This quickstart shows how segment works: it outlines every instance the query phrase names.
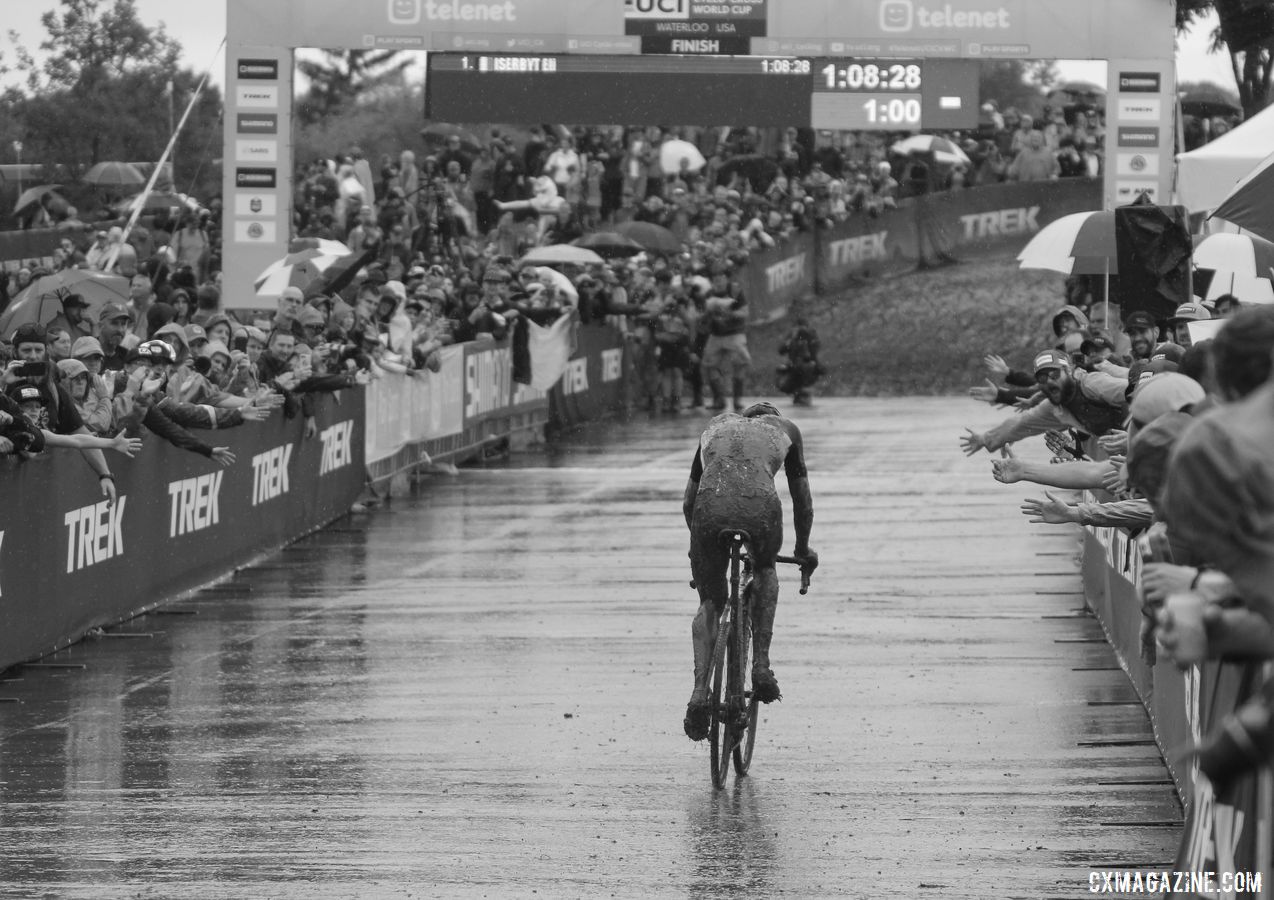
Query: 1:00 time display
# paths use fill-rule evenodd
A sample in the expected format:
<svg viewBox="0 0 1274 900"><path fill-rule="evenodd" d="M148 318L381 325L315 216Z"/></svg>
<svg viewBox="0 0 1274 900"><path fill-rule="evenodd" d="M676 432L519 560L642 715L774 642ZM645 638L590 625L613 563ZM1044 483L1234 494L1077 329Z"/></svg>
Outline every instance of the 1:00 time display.
<svg viewBox="0 0 1274 900"><path fill-rule="evenodd" d="M862 104L868 126L884 127L889 126L918 127L921 120L921 103L919 97L888 97L872 97Z"/></svg>
<svg viewBox="0 0 1274 900"><path fill-rule="evenodd" d="M879 65L872 63L851 63L841 68L831 63L821 70L827 90L872 90L917 91L921 85L921 67L917 64L905 64Z"/></svg>

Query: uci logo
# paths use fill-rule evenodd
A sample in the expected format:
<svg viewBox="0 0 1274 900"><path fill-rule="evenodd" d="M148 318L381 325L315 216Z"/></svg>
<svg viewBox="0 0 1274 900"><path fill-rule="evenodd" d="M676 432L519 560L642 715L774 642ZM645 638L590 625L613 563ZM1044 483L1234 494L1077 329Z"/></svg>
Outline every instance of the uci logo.
<svg viewBox="0 0 1274 900"><path fill-rule="evenodd" d="M914 9L911 0L882 0L880 7L880 27L882 31L891 32L901 32L910 31L913 26Z"/></svg>

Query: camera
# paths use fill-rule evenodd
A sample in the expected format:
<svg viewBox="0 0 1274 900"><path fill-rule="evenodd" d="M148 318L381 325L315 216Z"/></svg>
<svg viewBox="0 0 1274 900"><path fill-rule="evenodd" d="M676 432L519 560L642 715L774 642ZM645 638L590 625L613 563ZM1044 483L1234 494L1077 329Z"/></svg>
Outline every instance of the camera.
<svg viewBox="0 0 1274 900"><path fill-rule="evenodd" d="M37 362L33 361L23 363L15 368L15 374L21 377L37 378L44 377L47 373L48 366L46 362L41 361Z"/></svg>

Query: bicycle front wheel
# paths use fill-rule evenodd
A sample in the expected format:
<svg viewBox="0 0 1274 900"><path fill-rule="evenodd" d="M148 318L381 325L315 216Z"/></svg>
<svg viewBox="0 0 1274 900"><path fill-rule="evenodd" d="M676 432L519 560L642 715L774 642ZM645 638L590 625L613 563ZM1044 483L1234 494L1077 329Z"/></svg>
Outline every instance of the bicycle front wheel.
<svg viewBox="0 0 1274 900"><path fill-rule="evenodd" d="M743 594L742 607L744 614L741 620L744 627L736 629L738 633L734 662L740 687L739 696L745 699L746 705L741 712L738 722L739 733L736 738L733 753L734 768L737 776L746 776L753 756L759 712L759 706L751 680L752 664L752 638L749 618L746 612L750 609L751 593L750 582Z"/></svg>
<svg viewBox="0 0 1274 900"><path fill-rule="evenodd" d="M730 634L733 630L731 617L728 612L719 619L712 660L710 678L710 699L712 711L709 735L711 776L715 788L724 788L730 763L733 740L727 688L727 649L730 643Z"/></svg>

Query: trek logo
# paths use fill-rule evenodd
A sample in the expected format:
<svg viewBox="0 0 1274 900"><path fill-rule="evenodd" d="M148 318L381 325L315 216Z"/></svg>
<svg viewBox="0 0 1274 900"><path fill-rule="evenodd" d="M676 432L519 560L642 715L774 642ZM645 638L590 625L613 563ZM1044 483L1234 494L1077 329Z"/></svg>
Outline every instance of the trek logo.
<svg viewBox="0 0 1274 900"><path fill-rule="evenodd" d="M1009 10L1003 7L987 10L956 10L949 2L937 8L920 5L910 0L881 0L879 11L879 25L881 30L887 32L908 32L917 27L924 29L1007 29L1011 27Z"/></svg>
<svg viewBox="0 0 1274 900"><path fill-rule="evenodd" d="M127 498L121 494L114 504L105 501L67 512L63 519L68 530L67 553L67 574L107 561L124 553L124 545L122 537L122 522Z"/></svg>
<svg viewBox="0 0 1274 900"><path fill-rule="evenodd" d="M353 425L352 420L347 420L324 429L320 434L323 449L321 461L320 476L352 464L353 459L351 444Z"/></svg>
<svg viewBox="0 0 1274 900"><path fill-rule="evenodd" d="M882 231L876 233L834 241L829 243L830 262L832 266L857 266L870 261L887 259L886 240L888 232Z"/></svg>
<svg viewBox="0 0 1274 900"><path fill-rule="evenodd" d="M570 395L587 392L589 388L586 358L569 360L561 381L564 394Z"/></svg>
<svg viewBox="0 0 1274 900"><path fill-rule="evenodd" d="M1243 838L1246 816L1244 811L1226 804L1218 803L1209 785L1196 783L1195 792L1196 826L1179 869L1190 871L1235 872L1239 868L1237 863L1238 849Z"/></svg>
<svg viewBox="0 0 1274 900"><path fill-rule="evenodd" d="M218 471L213 473L169 483L168 488L170 499L170 538L203 530L219 523L219 498L224 472Z"/></svg>
<svg viewBox="0 0 1274 900"><path fill-rule="evenodd" d="M1039 231L1040 227L1037 220L1039 209L1038 205L1027 208L1007 209L961 216L960 220L963 226L965 240L1026 234L1032 234Z"/></svg>
<svg viewBox="0 0 1274 900"><path fill-rule="evenodd" d="M601 368L602 372L601 379L604 384L622 379L622 350L617 348L603 350L601 354Z"/></svg>
<svg viewBox="0 0 1274 900"><path fill-rule="evenodd" d="M497 3L463 2L456 0L388 0L388 22L395 25L418 25L423 17L431 21L501 21L512 22L517 20L517 6L510 0Z"/></svg>
<svg viewBox="0 0 1274 900"><path fill-rule="evenodd" d="M799 286L805 277L806 267L806 254L802 253L767 267L765 271L769 291L773 292L794 286Z"/></svg>
<svg viewBox="0 0 1274 900"><path fill-rule="evenodd" d="M291 443L254 456L252 460L253 472L252 506L256 506L285 494L290 491L289 466L293 448Z"/></svg>

